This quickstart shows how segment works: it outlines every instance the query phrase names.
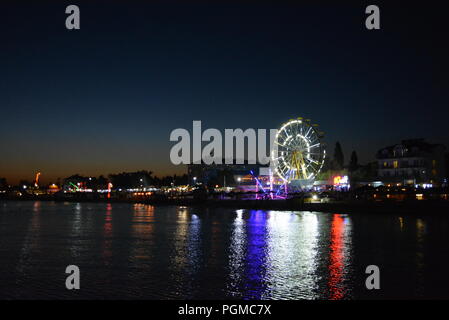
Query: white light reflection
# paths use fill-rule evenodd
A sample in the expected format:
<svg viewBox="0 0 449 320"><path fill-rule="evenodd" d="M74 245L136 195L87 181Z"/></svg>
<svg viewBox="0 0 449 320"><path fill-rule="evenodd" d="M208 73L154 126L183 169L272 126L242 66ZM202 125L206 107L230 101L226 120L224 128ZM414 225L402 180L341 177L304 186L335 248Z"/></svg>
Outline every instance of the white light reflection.
<svg viewBox="0 0 449 320"><path fill-rule="evenodd" d="M189 216L188 209L181 206L177 208L177 212L176 227L172 244L170 244L174 246L174 253L171 257L170 265L172 265L173 269L176 274L181 272L186 267L187 259L187 243L189 228Z"/></svg>
<svg viewBox="0 0 449 320"><path fill-rule="evenodd" d="M243 276L244 276L245 260L246 237L245 226L245 222L243 218L244 210L240 209L236 211L236 216L233 225L231 239L230 250L229 265L230 275L230 280L227 285L227 289L230 295L237 297L239 296L240 288L242 281L244 281Z"/></svg>
<svg viewBox="0 0 449 320"><path fill-rule="evenodd" d="M19 262L17 265L17 271L21 274L27 273L35 268L35 261L33 261L33 257L32 253L40 252L41 221L41 204L39 201L35 201L33 205L31 217L27 227L27 231L22 244L19 260Z"/></svg>
<svg viewBox="0 0 449 320"><path fill-rule="evenodd" d="M201 267L202 259L202 254L201 247L202 243L201 226L201 220L199 216L192 213L187 237L186 256L186 266L185 270L189 275L185 281L180 288L180 291L187 289L187 293L188 292L193 295L195 286L198 279L198 272Z"/></svg>
<svg viewBox="0 0 449 320"><path fill-rule="evenodd" d="M316 213L306 212L297 213L289 212L280 212L270 211L268 225L268 256L266 281L268 285L265 298L282 299L313 299L318 297L316 288L318 279L316 270L317 266L318 219Z"/></svg>
<svg viewBox="0 0 449 320"><path fill-rule="evenodd" d="M83 229L83 216L82 212L83 208L81 203L77 203L73 204L69 203L69 205L73 211L73 213L71 216L71 236L75 240L71 242L69 250L71 257L75 259L80 256L82 251L86 249L85 245L86 241L84 240Z"/></svg>
<svg viewBox="0 0 449 320"><path fill-rule="evenodd" d="M171 253L169 257L169 266L168 271L170 279L169 292L171 292L174 298L181 298L188 299L194 296L198 270L201 266L201 233L200 235L201 219L197 214L192 214L188 208L179 206L177 210L176 228L172 239L169 243L172 248L170 249Z"/></svg>

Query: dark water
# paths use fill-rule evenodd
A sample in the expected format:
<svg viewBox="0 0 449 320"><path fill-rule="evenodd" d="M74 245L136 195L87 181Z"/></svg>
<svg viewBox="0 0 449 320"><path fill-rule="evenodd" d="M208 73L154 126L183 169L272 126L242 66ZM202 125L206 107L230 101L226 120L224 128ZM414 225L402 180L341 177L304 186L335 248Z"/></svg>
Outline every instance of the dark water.
<svg viewBox="0 0 449 320"><path fill-rule="evenodd" d="M27 202L0 202L0 299L52 299L56 298L87 299L350 299L427 298L449 298L449 219L436 216L421 217L386 215L347 215L340 213L262 211L219 209L199 209L126 204ZM81 289L68 291L65 287L65 268L73 263L81 269ZM369 291L365 287L365 267L373 264L379 266L381 274L381 289Z"/></svg>

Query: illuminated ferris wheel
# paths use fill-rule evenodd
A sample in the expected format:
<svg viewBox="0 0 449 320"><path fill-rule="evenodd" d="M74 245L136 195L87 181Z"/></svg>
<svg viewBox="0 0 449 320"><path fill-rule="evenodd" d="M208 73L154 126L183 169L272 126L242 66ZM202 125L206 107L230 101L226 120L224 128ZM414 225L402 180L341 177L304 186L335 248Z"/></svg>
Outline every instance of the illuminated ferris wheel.
<svg viewBox="0 0 449 320"><path fill-rule="evenodd" d="M282 125L276 135L271 153L271 157L274 165L276 174L286 183L290 183L296 180L312 182L320 171L324 163L325 155L325 151L324 146L321 140L323 136L322 132L318 131L318 125L311 124L309 119L298 118L289 121Z"/></svg>

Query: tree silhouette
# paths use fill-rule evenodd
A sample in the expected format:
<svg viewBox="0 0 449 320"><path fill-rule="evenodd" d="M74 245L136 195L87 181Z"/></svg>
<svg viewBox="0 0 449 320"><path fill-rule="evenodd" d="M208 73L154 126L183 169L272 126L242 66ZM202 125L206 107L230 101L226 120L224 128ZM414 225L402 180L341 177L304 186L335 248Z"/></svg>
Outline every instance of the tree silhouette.
<svg viewBox="0 0 449 320"><path fill-rule="evenodd" d="M341 146L339 142L336 142L335 148L334 150L333 169L336 170L342 170L344 166L344 157Z"/></svg>
<svg viewBox="0 0 449 320"><path fill-rule="evenodd" d="M0 178L0 188L7 188L8 186L6 178Z"/></svg>
<svg viewBox="0 0 449 320"><path fill-rule="evenodd" d="M357 155L355 151L352 151L349 166L349 171L352 172L358 169L358 159Z"/></svg>

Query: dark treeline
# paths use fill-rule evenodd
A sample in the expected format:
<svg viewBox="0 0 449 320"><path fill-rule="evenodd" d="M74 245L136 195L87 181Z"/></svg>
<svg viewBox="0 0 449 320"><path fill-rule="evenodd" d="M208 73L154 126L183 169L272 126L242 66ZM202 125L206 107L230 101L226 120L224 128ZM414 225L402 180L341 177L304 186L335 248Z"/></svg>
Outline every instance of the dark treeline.
<svg viewBox="0 0 449 320"><path fill-rule="evenodd" d="M141 170L136 172L124 172L116 174L110 174L106 177L102 175L98 177L87 176L83 176L79 174L75 174L69 177L56 179L53 183L60 187L65 183L71 182L75 184L78 182L83 182L86 188L94 189L106 189L109 183L112 183L113 187L126 189L130 188L149 187L176 186L188 184L188 177L186 174L182 175L171 175L159 177L153 175L152 171ZM24 186L29 187L33 187L35 183L21 179L17 187L23 189ZM11 187L8 183L6 178L0 178L0 190L6 190Z"/></svg>
<svg viewBox="0 0 449 320"><path fill-rule="evenodd" d="M358 158L357 154L355 150L352 151L349 161L345 164L344 154L343 149L340 142L336 142L334 149L333 156L325 159L325 162L321 171L317 178L320 180L326 180L330 179L333 175L348 175L351 183L355 183L366 180L366 181L376 179L377 177L377 162L373 161L363 165L358 162Z"/></svg>
<svg viewBox="0 0 449 320"><path fill-rule="evenodd" d="M146 171L142 170L142 171L127 173L125 172L117 174L111 174L108 176L111 183L113 184L114 188L124 188L145 187L154 186L156 187L169 186L188 185L188 177L186 174L178 176L179 175L165 176L161 177L153 176L153 171Z"/></svg>
<svg viewBox="0 0 449 320"><path fill-rule="evenodd" d="M0 178L0 189L7 188L8 186L8 184L6 178Z"/></svg>

